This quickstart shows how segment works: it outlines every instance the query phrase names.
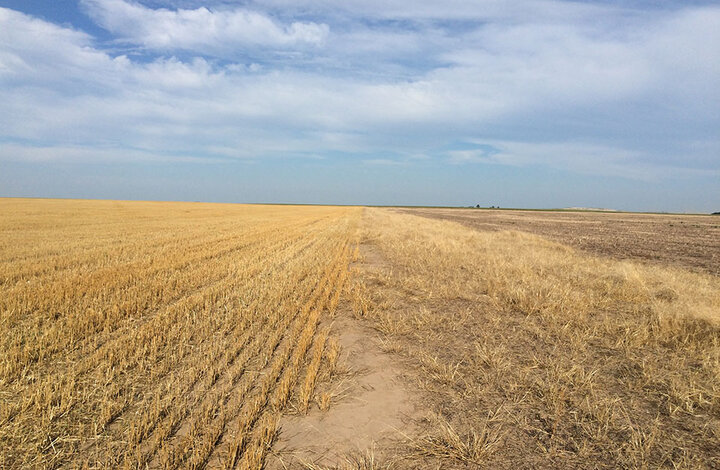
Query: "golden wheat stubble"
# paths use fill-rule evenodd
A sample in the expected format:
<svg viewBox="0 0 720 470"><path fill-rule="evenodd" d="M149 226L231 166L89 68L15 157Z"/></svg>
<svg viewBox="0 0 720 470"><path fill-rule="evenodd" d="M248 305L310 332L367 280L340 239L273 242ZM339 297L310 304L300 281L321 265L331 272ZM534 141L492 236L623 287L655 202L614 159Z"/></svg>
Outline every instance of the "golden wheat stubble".
<svg viewBox="0 0 720 470"><path fill-rule="evenodd" d="M260 206L104 201L0 200L0 331L5 354L0 362L0 468L76 466L103 466L200 467L212 461L248 468L261 464L273 438L277 415L300 393L299 370L306 369L320 316L333 304L349 263L347 245L361 212L354 208Z"/></svg>

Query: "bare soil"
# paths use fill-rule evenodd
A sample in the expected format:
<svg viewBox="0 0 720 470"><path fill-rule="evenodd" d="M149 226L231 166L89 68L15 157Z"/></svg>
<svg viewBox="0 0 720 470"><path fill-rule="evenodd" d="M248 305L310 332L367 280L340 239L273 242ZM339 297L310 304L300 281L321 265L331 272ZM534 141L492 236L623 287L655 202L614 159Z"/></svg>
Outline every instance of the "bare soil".
<svg viewBox="0 0 720 470"><path fill-rule="evenodd" d="M675 266L720 276L720 216L585 212L561 211L535 211L468 209L443 209L419 208L415 209L397 209L397 211L429 218L451 220L479 230L489 231L516 230L528 232L595 254L621 259L632 259Z"/></svg>
<svg viewBox="0 0 720 470"><path fill-rule="evenodd" d="M324 411L315 406L306 414L290 414L283 417L279 424L280 431L272 453L268 460L268 469L307 468L354 468L360 460L367 461L371 459L387 461L399 453L414 432L414 424L417 408L413 395L407 388L403 369L396 359L382 350L377 332L369 327L366 322L352 317L345 304L333 323L332 334L339 340L344 358L340 367L341 373L329 384L325 384L325 389L331 390L334 397L333 402L329 409Z"/></svg>

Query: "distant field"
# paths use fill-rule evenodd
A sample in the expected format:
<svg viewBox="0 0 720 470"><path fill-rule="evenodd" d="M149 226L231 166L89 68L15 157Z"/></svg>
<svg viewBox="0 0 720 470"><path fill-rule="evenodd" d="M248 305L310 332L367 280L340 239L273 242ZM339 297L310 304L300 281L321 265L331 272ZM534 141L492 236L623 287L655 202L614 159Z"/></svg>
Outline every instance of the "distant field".
<svg viewBox="0 0 720 470"><path fill-rule="evenodd" d="M528 232L596 254L625 259L636 259L667 264L720 275L720 217L713 216L648 214L553 211L539 211L464 209L440 209L418 208L419 209L400 209L406 213L427 217L454 221L482 231L517 230Z"/></svg>
<svg viewBox="0 0 720 470"><path fill-rule="evenodd" d="M650 264L613 259L625 258L623 240L641 244L640 232L622 233L622 219L633 228L632 215L612 216L589 214L500 213L480 211L459 211L368 209L362 223L361 263L354 267L354 311L378 332L380 346L405 367L409 390L418 390L416 411L403 429L418 428L404 446L394 448L386 461L405 468L571 469L600 468L720 468L720 277L678 268L696 257L667 236L673 230L657 233L646 224L658 219L658 228L668 226L668 219L639 217L649 231L643 253L673 245L678 250L659 255L664 262ZM568 226L582 227L574 233L587 235L603 248L601 258L530 233L505 230L511 227L531 229L538 227L568 237ZM490 231L475 228L474 220L492 223ZM693 228L706 240L713 240L708 228ZM685 253L681 263L673 262L673 253ZM398 462L397 455L410 456Z"/></svg>
<svg viewBox="0 0 720 470"><path fill-rule="evenodd" d="M276 419L289 404L302 410L311 401L316 377L329 372L337 353L326 347L327 329L317 327L320 315L336 306L351 257L351 234L361 211L350 208L255 206L206 204L0 199L0 468L102 467L107 468L198 468L209 464L215 467L260 468L274 436Z"/></svg>
<svg viewBox="0 0 720 470"><path fill-rule="evenodd" d="M346 470L576 468L720 468L720 278L717 274L718 229L714 218L607 214L100 201L0 199L0 468L205 468Z"/></svg>

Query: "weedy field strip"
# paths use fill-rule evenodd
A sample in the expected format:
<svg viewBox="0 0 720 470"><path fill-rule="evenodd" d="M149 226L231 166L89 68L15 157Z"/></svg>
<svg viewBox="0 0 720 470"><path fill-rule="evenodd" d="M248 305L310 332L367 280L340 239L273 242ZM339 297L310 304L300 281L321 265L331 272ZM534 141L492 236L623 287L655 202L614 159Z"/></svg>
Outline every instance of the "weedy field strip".
<svg viewBox="0 0 720 470"><path fill-rule="evenodd" d="M597 257L530 234L510 231L481 232L452 222L433 220L380 209L367 209L361 232L366 262L352 278L356 316L368 319L383 336L385 347L411 368L416 387L425 392L429 414L420 424L424 431L407 450L410 468L714 468L720 467L720 277L678 268Z"/></svg>
<svg viewBox="0 0 720 470"><path fill-rule="evenodd" d="M308 385L298 383L300 370L317 370L314 343L320 317L331 307L345 279L350 257L349 247L361 210L353 208L298 207L92 201L0 200L0 234L0 331L5 354L0 361L0 468L79 466L113 468L168 468L218 466L254 468L261 464L275 434L274 423L287 404L309 394Z"/></svg>
<svg viewBox="0 0 720 470"><path fill-rule="evenodd" d="M419 216L452 221L483 231L499 231L508 230L528 232L596 255L618 259L629 259L652 263L660 266L669 265L700 272L720 275L720 225L715 217L704 215L678 214L656 214L596 212L552 211L439 209L418 208L397 210Z"/></svg>

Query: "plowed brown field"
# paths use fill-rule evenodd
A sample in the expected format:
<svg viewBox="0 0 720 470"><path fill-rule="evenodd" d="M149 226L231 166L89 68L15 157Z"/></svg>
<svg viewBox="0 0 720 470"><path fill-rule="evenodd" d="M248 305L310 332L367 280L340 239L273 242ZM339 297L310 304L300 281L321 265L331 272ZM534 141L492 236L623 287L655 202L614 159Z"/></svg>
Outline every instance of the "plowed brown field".
<svg viewBox="0 0 720 470"><path fill-rule="evenodd" d="M575 247L593 254L623 259L631 259L671 265L720 276L720 216L593 212L453 209L402 209L403 212L425 217L453 221L483 231L517 230L532 233L554 241Z"/></svg>

